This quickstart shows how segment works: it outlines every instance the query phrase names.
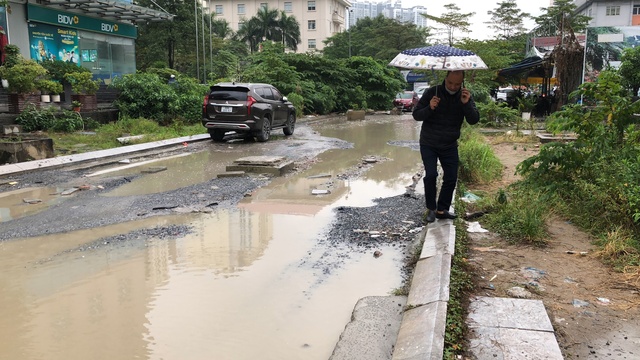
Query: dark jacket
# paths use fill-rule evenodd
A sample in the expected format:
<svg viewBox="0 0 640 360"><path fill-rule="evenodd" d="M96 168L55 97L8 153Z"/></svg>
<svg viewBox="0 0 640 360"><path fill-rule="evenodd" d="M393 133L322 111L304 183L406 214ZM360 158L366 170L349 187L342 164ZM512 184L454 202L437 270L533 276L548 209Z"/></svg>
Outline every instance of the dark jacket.
<svg viewBox="0 0 640 360"><path fill-rule="evenodd" d="M479 113L472 98L464 106L460 100L461 90L452 95L447 92L443 83L440 85L434 86L425 91L418 104L413 112L413 118L417 121L423 121L420 136L420 145L424 145L438 149L446 149L457 146L457 140L460 136L460 129L465 119L471 125L476 124L479 120ZM436 87L437 89L437 95L440 99L439 105L432 111L429 104L432 97L436 95Z"/></svg>

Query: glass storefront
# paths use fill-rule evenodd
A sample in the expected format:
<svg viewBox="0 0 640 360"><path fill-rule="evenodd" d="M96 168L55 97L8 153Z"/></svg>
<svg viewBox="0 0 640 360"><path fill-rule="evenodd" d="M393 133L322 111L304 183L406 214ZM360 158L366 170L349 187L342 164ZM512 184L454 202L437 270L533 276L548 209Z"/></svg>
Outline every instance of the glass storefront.
<svg viewBox="0 0 640 360"><path fill-rule="evenodd" d="M80 31L79 36L79 45L81 57L81 66L91 70L95 78L101 78L108 86L115 76L132 73L136 72L135 63L135 45L133 39L110 36L92 32Z"/></svg>

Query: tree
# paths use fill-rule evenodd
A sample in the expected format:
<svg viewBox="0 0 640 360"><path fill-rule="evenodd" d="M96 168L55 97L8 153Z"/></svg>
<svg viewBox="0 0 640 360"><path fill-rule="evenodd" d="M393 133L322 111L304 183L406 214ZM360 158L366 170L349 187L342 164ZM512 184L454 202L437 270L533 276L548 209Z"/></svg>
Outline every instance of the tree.
<svg viewBox="0 0 640 360"><path fill-rule="evenodd" d="M388 62L392 60L400 51L412 48L425 46L429 34L428 29L418 27L414 24L401 23L396 20L379 15L379 17L359 19L355 26L344 32L339 33L325 40L324 55L333 58L348 58L350 53L354 56L369 56L375 59Z"/></svg>
<svg viewBox="0 0 640 360"><path fill-rule="evenodd" d="M634 48L629 48L625 49L622 55L622 62L620 67L619 72L621 76L623 84L633 89L632 90L632 95L637 95L640 88L640 47L636 47Z"/></svg>
<svg viewBox="0 0 640 360"><path fill-rule="evenodd" d="M212 19L211 25L211 29L212 33L223 39L233 38L234 32L230 26L230 24L224 19Z"/></svg>
<svg viewBox="0 0 640 360"><path fill-rule="evenodd" d="M475 12L467 13L460 13L460 8L453 3L443 6L449 11L438 17L424 13L421 15L444 26L441 28L447 35L448 46L453 46L455 38L454 33L456 30L464 33L470 32L470 23L466 20L475 14Z"/></svg>
<svg viewBox="0 0 640 360"><path fill-rule="evenodd" d="M526 30L523 24L523 19L529 18L530 14L521 11L518 7L515 0L504 0L496 5L499 5L493 10L487 11L487 15L491 15L491 21L485 23L497 31L496 38L509 39L513 37L526 32Z"/></svg>
<svg viewBox="0 0 640 360"><path fill-rule="evenodd" d="M547 8L543 8L544 12L541 16L535 18L536 23L544 27L548 26L551 29L555 29L553 34L559 38L559 43L552 52L552 57L554 58L556 70L556 77L560 84L558 89L559 93L557 97L557 106L560 107L569 102L569 94L575 90L581 82L582 70L582 66L576 66L576 64L582 64L584 47L579 44L575 34L584 31L590 19L590 17L575 13L576 5L570 0L556 0L553 6Z"/></svg>
<svg viewBox="0 0 640 360"><path fill-rule="evenodd" d="M195 22L201 23L201 18L196 19L193 4L178 0L140 0L138 4L145 7L156 8L160 7L170 13L176 15L171 21L166 21L142 23L138 24L138 38L136 42L136 61L139 69L144 69L159 59L164 59L167 66L172 69L176 69L181 72L195 74L194 64L196 63L195 58L196 41L200 40L195 37ZM198 14L203 10L199 2L197 8Z"/></svg>
<svg viewBox="0 0 640 360"><path fill-rule="evenodd" d="M260 43L267 40L281 43L286 47L296 50L297 45L300 41L300 30L298 21L292 16L287 16L284 11L280 12L276 9L271 9L266 6L260 8L257 14L242 25L237 34L238 39L249 44L252 53L258 50Z"/></svg>
<svg viewBox="0 0 640 360"><path fill-rule="evenodd" d="M281 32L282 43L285 48L289 48L294 51L296 51L298 45L301 41L300 32L300 27L299 23L294 16L287 16L286 11L281 11L280 15L280 19L278 21L278 27Z"/></svg>

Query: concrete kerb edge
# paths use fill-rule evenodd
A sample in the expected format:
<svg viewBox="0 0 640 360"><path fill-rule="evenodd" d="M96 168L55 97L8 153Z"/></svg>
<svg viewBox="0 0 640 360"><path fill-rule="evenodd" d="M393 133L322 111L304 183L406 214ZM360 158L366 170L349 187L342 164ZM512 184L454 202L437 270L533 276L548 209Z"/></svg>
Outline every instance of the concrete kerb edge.
<svg viewBox="0 0 640 360"><path fill-rule="evenodd" d="M451 220L439 221L430 225L423 233L423 251L427 239L436 241L442 245L432 247L430 256L424 257L424 250L421 254L412 278L407 305L410 309L406 311L403 316L392 358L393 360L416 359L441 359L444 352L444 338L448 305L451 265L452 258L455 247L455 226ZM441 239L428 236L430 231L437 233ZM429 295L429 290L433 290L434 286L437 291L436 296ZM438 284L425 284L430 280L432 281L439 278ZM438 271L436 275L432 274L431 270Z"/></svg>
<svg viewBox="0 0 640 360"><path fill-rule="evenodd" d="M0 177L15 175L32 171L46 169L56 169L72 165L89 164L93 162L115 161L131 155L144 153L159 149L175 146L179 144L210 140L210 134L202 134L200 135L188 136L172 139L140 144L130 145L112 149L103 150L81 154L64 156L48 159L36 160L14 164L0 165Z"/></svg>

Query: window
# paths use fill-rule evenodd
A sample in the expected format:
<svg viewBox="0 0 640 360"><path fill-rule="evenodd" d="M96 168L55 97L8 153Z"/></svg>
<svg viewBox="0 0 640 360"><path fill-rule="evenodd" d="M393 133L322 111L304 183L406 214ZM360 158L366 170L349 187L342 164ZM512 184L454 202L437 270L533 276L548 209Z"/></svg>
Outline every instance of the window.
<svg viewBox="0 0 640 360"><path fill-rule="evenodd" d="M640 5L634 5L633 8L633 15L640 15Z"/></svg>
<svg viewBox="0 0 640 360"><path fill-rule="evenodd" d="M314 11L316 10L316 6L315 1L308 1L308 11Z"/></svg>
<svg viewBox="0 0 640 360"><path fill-rule="evenodd" d="M316 28L316 21L314 20L309 20L308 23L308 30L315 30Z"/></svg>
<svg viewBox="0 0 640 360"><path fill-rule="evenodd" d="M237 7L237 13L240 14L245 14L245 4L238 4Z"/></svg>
<svg viewBox="0 0 640 360"><path fill-rule="evenodd" d="M215 8L215 13L219 15L223 14L223 6L221 5L216 5Z"/></svg>
<svg viewBox="0 0 640 360"><path fill-rule="evenodd" d="M620 6L607 6L606 9L606 16L616 16L620 15Z"/></svg>
<svg viewBox="0 0 640 360"><path fill-rule="evenodd" d="M260 3L260 8L265 9L269 6L268 5L267 3Z"/></svg>
<svg viewBox="0 0 640 360"><path fill-rule="evenodd" d="M315 49L316 47L316 40L314 39L308 39L308 48L311 49Z"/></svg>
<svg viewBox="0 0 640 360"><path fill-rule="evenodd" d="M284 5L284 11L288 13L292 12L292 2L285 2Z"/></svg>

